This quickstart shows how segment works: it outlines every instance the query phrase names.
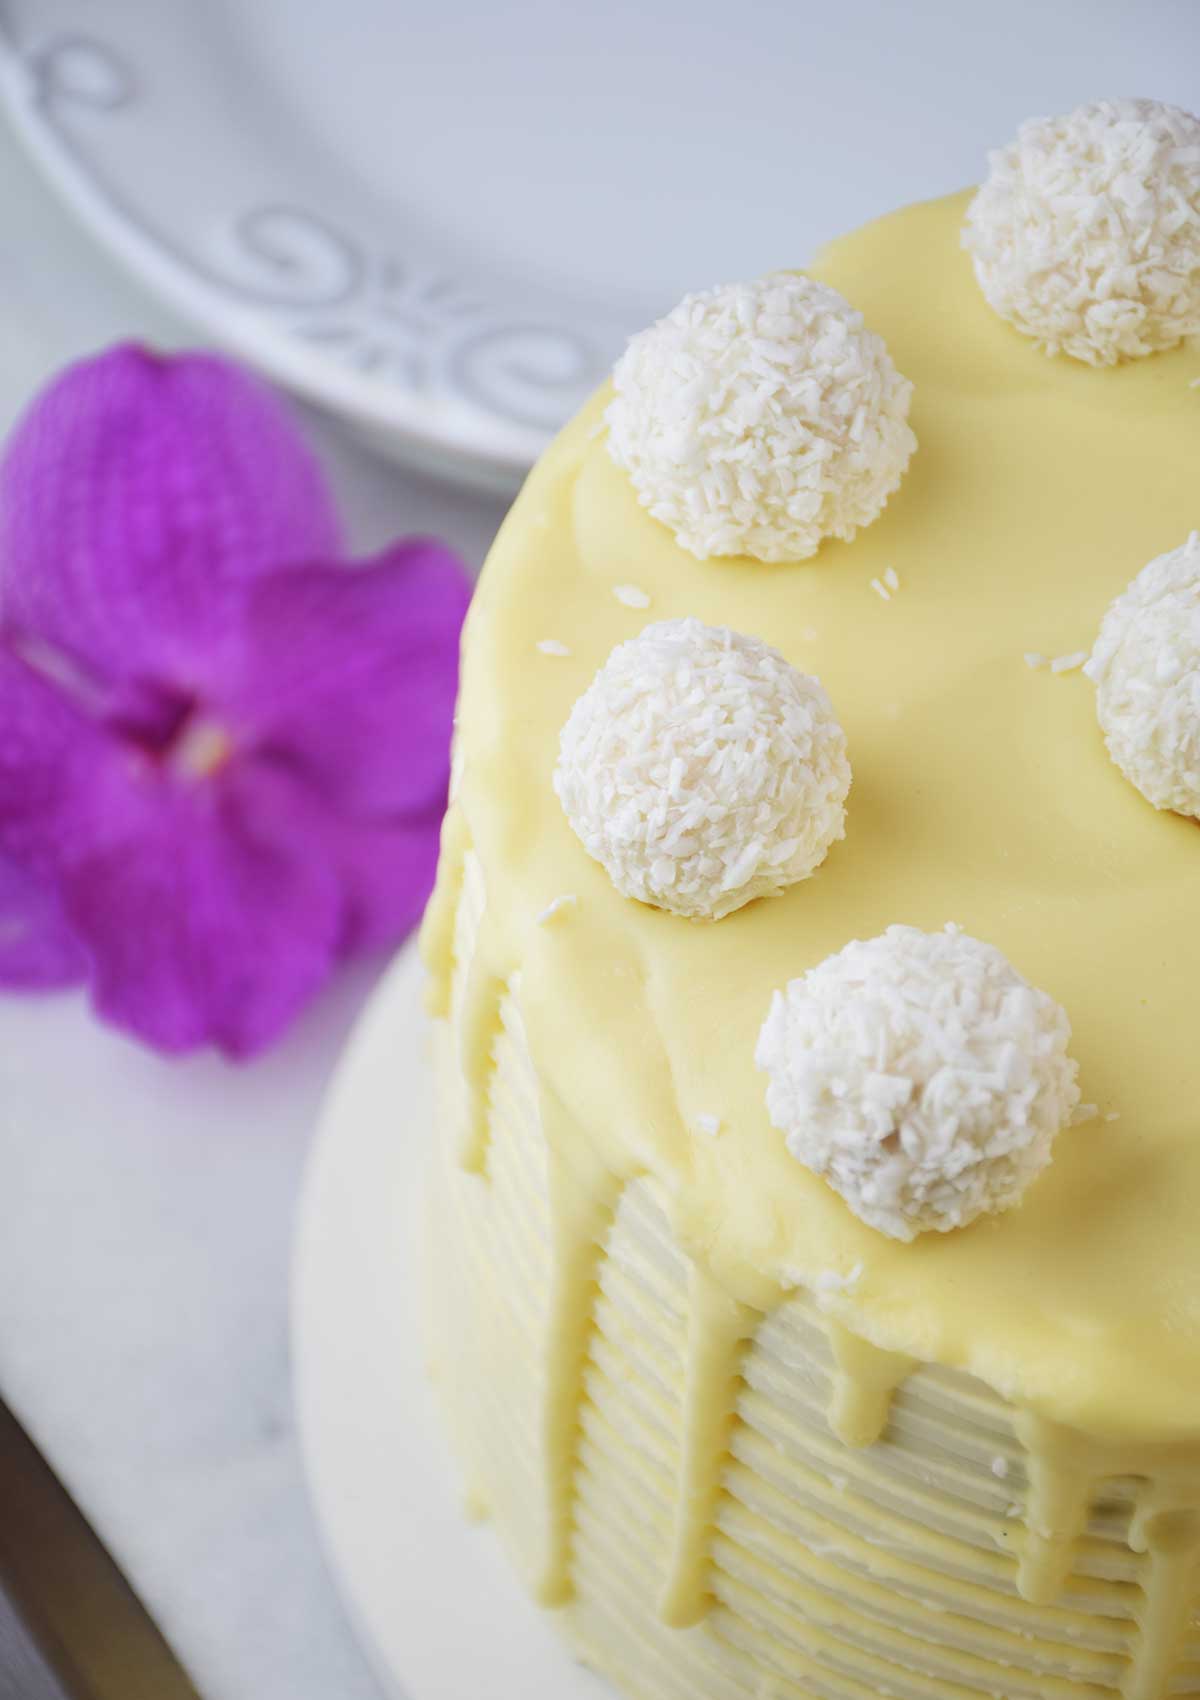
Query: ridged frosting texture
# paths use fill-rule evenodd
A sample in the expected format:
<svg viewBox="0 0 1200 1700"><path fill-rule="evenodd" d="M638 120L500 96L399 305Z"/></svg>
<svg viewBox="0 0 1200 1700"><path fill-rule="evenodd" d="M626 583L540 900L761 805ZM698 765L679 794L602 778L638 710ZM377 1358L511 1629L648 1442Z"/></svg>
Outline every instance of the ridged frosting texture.
<svg viewBox="0 0 1200 1700"><path fill-rule="evenodd" d="M1200 817L1200 533L1193 532L1183 545L1150 561L1106 611L1086 672L1096 685L1097 716L1110 754L1121 771L1154 807Z"/></svg>
<svg viewBox="0 0 1200 1700"><path fill-rule="evenodd" d="M884 1694L899 1700L1148 1700L1200 1691L1193 1510L1200 1502L1200 1444L1171 1461L1159 1448L1104 1447L1015 1408L970 1376L879 1350L836 1321L831 1285L819 1277L779 1296L765 1312L732 1303L679 1240L675 1199L651 1177L597 1168L545 1086L519 988L503 990L491 1049L486 1140L478 1173L463 1173L459 1138L472 1089L461 1067L477 959L490 934L482 868L474 851L451 844L459 900L438 960L456 988L434 1038L443 1107L430 1206L430 1353L472 1508L490 1514L522 1576L587 1663L639 1700L870 1700Z"/></svg>
<svg viewBox="0 0 1200 1700"><path fill-rule="evenodd" d="M924 1230L949 1231L1014 1205L1051 1158L1052 1142L1079 1104L1076 1066L1068 1054L1070 1026L1065 1013L1047 994L1030 986L995 948L952 927L936 934L894 924L881 937L853 942L775 994L759 1039L756 1061L768 1075L767 1109L793 1155L833 1187L861 1219L897 1240L910 1240Z"/></svg>
<svg viewBox="0 0 1200 1700"><path fill-rule="evenodd" d="M899 484L917 443L907 421L913 386L897 372L883 341L838 292L801 274L778 274L689 295L666 317L633 338L614 370L615 396L607 412L609 452L629 476L640 501L697 558L749 555L767 563L813 556L824 538L849 539L875 519Z"/></svg>
<svg viewBox="0 0 1200 1700"><path fill-rule="evenodd" d="M1200 330L1200 120L1184 110L1147 99L1097 101L1058 117L1031 120L1021 125L1013 142L989 155L990 174L970 205L963 236L984 294L994 309L1047 351L1102 365L1166 350Z"/></svg>
<svg viewBox="0 0 1200 1700"><path fill-rule="evenodd" d="M844 735L822 686L759 639L686 618L649 624L638 636L618 645L575 705L563 729L553 783L568 819L587 852L606 868L618 892L683 916L718 919L756 898L774 895L812 874L844 830L844 803L852 780Z"/></svg>

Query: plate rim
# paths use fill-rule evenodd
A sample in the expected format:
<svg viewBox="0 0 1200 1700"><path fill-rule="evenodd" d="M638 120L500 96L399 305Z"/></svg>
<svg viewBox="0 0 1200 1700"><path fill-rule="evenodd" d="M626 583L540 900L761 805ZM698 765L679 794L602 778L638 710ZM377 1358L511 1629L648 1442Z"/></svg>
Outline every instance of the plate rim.
<svg viewBox="0 0 1200 1700"><path fill-rule="evenodd" d="M236 298L232 283L223 290L122 204L119 192L52 121L48 66L59 51L89 49L121 61L119 52L89 30L60 29L47 40L27 39L10 14L0 15L0 105L20 146L63 206L128 276L200 333L306 401L344 418L399 458L510 491L518 485L558 428L510 418L436 381L414 386L386 380L336 359L316 342L310 343L260 304ZM571 336L582 361L592 358L586 382L602 372L598 349L586 352L590 338L586 327L488 320L493 307L484 301L478 335L560 338L560 350ZM314 228L323 224L320 213L312 213ZM295 212L281 205L264 211Z"/></svg>

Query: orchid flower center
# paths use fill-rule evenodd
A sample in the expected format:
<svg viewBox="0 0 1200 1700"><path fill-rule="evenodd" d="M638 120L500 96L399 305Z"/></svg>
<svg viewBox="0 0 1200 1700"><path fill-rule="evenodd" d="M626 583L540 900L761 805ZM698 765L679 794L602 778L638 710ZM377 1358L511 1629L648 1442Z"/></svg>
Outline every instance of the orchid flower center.
<svg viewBox="0 0 1200 1700"><path fill-rule="evenodd" d="M128 694L119 711L107 718L113 732L152 762L152 770L186 782L202 782L213 778L223 770L237 750L233 733L194 696L148 681L139 681Z"/></svg>
<svg viewBox="0 0 1200 1700"><path fill-rule="evenodd" d="M203 781L221 772L235 752L234 737L220 721L208 714L194 695L152 679L138 678L125 682L119 702L109 701L104 687L70 657L35 638L16 633L8 639L12 647L30 667L70 698L82 712L106 724L113 733L153 761L154 765L186 780Z"/></svg>
<svg viewBox="0 0 1200 1700"><path fill-rule="evenodd" d="M235 751L234 738L218 720L209 716L194 695L152 679L138 678L125 682L118 702L112 702L104 686L67 654L31 635L16 632L0 636L30 668L72 700L80 712L107 724L112 732L166 769L187 780L207 780L222 771Z"/></svg>
<svg viewBox="0 0 1200 1700"><path fill-rule="evenodd" d="M233 741L229 733L217 722L202 717L190 719L185 723L171 748L169 756L170 764L177 772L189 778L204 779L212 776L225 766L233 752Z"/></svg>

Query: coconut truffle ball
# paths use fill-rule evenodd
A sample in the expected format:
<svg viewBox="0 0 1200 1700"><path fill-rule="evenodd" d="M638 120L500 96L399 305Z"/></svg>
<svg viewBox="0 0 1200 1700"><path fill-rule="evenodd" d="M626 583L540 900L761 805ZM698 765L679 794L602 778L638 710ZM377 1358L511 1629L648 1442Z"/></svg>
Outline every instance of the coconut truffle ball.
<svg viewBox="0 0 1200 1700"><path fill-rule="evenodd" d="M614 371L615 398L607 410L609 453L628 473L640 501L696 557L749 555L768 562L809 558L826 536L848 540L877 517L901 479L917 442L907 422L912 385L897 373L883 342L837 292L802 275L775 273L753 283L739 283L688 296L662 320L633 338Z"/></svg>
<svg viewBox="0 0 1200 1700"><path fill-rule="evenodd" d="M1193 533L1182 546L1151 561L1108 609L1085 672L1095 682L1098 719L1111 757L1122 772L1154 807L1200 818L1200 533Z"/></svg>
<svg viewBox="0 0 1200 1700"><path fill-rule="evenodd" d="M1124 99L1087 104L1063 117L1026 121L1012 144L989 155L990 175L971 203L963 235L985 298L998 313L1051 354L1059 352L1099 366L1167 349L1200 330L1200 120L1183 110L1148 100Z"/></svg>
<svg viewBox="0 0 1200 1700"><path fill-rule="evenodd" d="M851 780L845 737L822 686L760 640L689 618L654 623L614 649L564 725L553 784L572 828L622 894L684 916L718 919L758 897L772 895L811 875L844 832L844 803Z"/></svg>
<svg viewBox="0 0 1200 1700"><path fill-rule="evenodd" d="M1077 1069L1067 1052L1071 1029L1064 1011L1047 995L1027 984L998 950L953 928L934 934L894 925L878 938L853 942L775 994L756 1049L756 1062L769 1076L766 1107L792 1155L829 1183L863 1221L895 1239L910 1240L924 1230L948 1231L1013 1205L1050 1159L1052 1142L1078 1105Z"/></svg>

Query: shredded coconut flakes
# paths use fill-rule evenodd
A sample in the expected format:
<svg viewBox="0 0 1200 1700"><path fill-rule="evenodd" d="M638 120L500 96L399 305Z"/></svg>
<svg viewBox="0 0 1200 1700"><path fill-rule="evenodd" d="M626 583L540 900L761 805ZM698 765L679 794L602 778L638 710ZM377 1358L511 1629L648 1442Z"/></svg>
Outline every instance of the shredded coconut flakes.
<svg viewBox="0 0 1200 1700"><path fill-rule="evenodd" d="M563 729L553 784L573 830L623 894L678 914L718 919L756 898L775 894L812 874L844 830L844 804L851 778L844 735L823 688L759 639L685 619L650 624L635 638L617 646L574 707Z"/></svg>
<svg viewBox="0 0 1200 1700"><path fill-rule="evenodd" d="M1002 316L1051 354L1061 352L1091 364L1108 364L1169 348L1200 330L1200 120L1181 109L1153 101L1124 99L1087 104L1062 117L1031 120L1020 126L1015 142L989 155L990 175L970 205L962 238L987 301Z"/></svg>
<svg viewBox="0 0 1200 1700"><path fill-rule="evenodd" d="M864 1272L864 1264L860 1261L854 1264L849 1271L843 1274L833 1269L820 1270L813 1281L813 1291L819 1294L850 1290L857 1285Z"/></svg>
<svg viewBox="0 0 1200 1700"><path fill-rule="evenodd" d="M721 1132L721 1118L712 1114L700 1114L695 1119L696 1130L709 1137L715 1137Z"/></svg>
<svg viewBox="0 0 1200 1700"><path fill-rule="evenodd" d="M1084 666L1088 659L1089 652L1085 650L1080 650L1056 657L1050 661L1050 671L1054 674L1058 674L1079 669Z"/></svg>
<svg viewBox="0 0 1200 1700"><path fill-rule="evenodd" d="M1048 657L1040 652L1025 652L1024 659L1026 666L1032 669L1045 668L1048 664Z"/></svg>
<svg viewBox="0 0 1200 1700"><path fill-rule="evenodd" d="M891 600L891 594L880 578L876 577L870 580L870 586L882 600L887 601Z"/></svg>
<svg viewBox="0 0 1200 1700"><path fill-rule="evenodd" d="M749 555L765 562L807 558L829 536L848 540L878 515L900 482L917 442L907 422L912 385L896 372L883 342L837 292L800 274L775 273L755 282L735 284L688 296L665 318L633 338L614 370L615 397L607 411L610 455L627 471L641 504L673 531L679 543L697 557Z"/></svg>
<svg viewBox="0 0 1200 1700"><path fill-rule="evenodd" d="M1193 532L1182 546L1151 561L1107 610L1085 671L1096 686L1097 715L1110 755L1120 770L1154 807L1200 818L1200 533Z"/></svg>
<svg viewBox="0 0 1200 1700"><path fill-rule="evenodd" d="M617 601L627 607L634 609L647 609L651 603L651 597L637 585L628 584L615 586L613 593Z"/></svg>
<svg viewBox="0 0 1200 1700"><path fill-rule="evenodd" d="M546 638L538 641L536 646L539 652L548 656L563 657L570 656L571 651L567 645L557 639L551 638Z"/></svg>
<svg viewBox="0 0 1200 1700"><path fill-rule="evenodd" d="M775 994L758 1042L755 1061L768 1074L767 1109L793 1156L827 1181L863 1221L896 1239L910 1240L923 1230L955 1230L983 1213L1009 1209L1050 1159L1053 1137L1070 1122L1079 1098L1066 1014L1049 996L1027 984L997 949L958 931L929 934L895 925L875 939L853 942Z"/></svg>
<svg viewBox="0 0 1200 1700"><path fill-rule="evenodd" d="M549 923L565 911L577 905L579 901L577 894L567 893L554 898L536 917L538 925L544 925Z"/></svg>
<svg viewBox="0 0 1200 1700"><path fill-rule="evenodd" d="M993 1475L1002 1480L1008 1476L1009 1472L1009 1463L1003 1456L997 1455L992 1459L991 1468Z"/></svg>

